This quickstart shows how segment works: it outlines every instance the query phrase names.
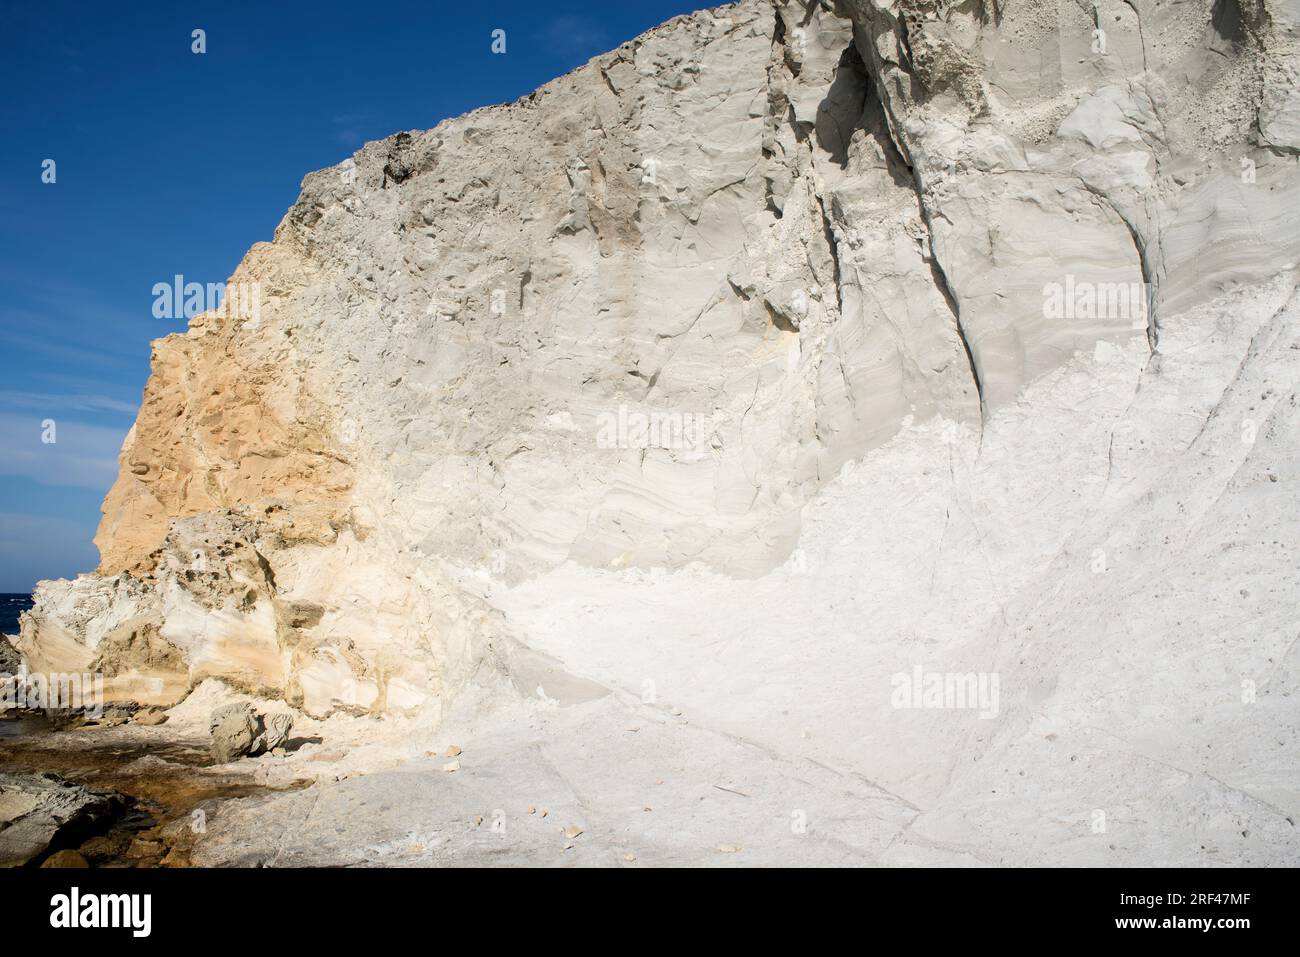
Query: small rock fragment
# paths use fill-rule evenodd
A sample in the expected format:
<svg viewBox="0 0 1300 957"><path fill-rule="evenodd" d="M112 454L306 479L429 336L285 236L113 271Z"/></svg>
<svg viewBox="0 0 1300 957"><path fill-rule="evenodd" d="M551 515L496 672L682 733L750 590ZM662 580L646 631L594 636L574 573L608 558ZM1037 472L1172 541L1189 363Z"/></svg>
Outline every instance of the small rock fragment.
<svg viewBox="0 0 1300 957"><path fill-rule="evenodd" d="M49 856L40 866L47 869L67 868L86 869L91 866L81 854L74 850L61 850Z"/></svg>
<svg viewBox="0 0 1300 957"><path fill-rule="evenodd" d="M133 840L126 853L127 859L145 859L159 857L163 854L165 847L162 841L140 837Z"/></svg>
<svg viewBox="0 0 1300 957"><path fill-rule="evenodd" d="M146 726L156 726L165 723L169 717L167 713L160 708L154 707L141 709L134 714L132 719L133 723Z"/></svg>
<svg viewBox="0 0 1300 957"><path fill-rule="evenodd" d="M93 726L97 728L112 728L120 726L128 722L131 716L131 712L125 710L117 707L111 707L103 711L99 717L94 720Z"/></svg>

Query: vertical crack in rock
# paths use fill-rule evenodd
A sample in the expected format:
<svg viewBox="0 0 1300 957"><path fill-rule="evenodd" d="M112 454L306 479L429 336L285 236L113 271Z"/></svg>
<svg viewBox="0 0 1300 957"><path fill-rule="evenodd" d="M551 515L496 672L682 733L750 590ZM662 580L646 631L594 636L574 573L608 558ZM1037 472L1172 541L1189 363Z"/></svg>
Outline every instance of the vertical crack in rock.
<svg viewBox="0 0 1300 957"><path fill-rule="evenodd" d="M1139 262L1140 271L1145 283L1147 329L1146 332L1149 352L1153 355L1159 351L1159 336L1158 313L1160 278L1155 272L1146 251L1146 239L1133 225L1128 218L1107 201L1119 219L1123 222L1129 233ZM1161 227L1157 221L1153 227L1158 231Z"/></svg>
<svg viewBox="0 0 1300 957"><path fill-rule="evenodd" d="M1136 0L1121 0L1132 10L1137 23L1139 40L1142 59L1143 72L1148 71L1147 42L1143 25L1143 21L1142 14L1137 5ZM1096 26L1101 26L1099 21ZM1098 18L1101 16L1098 10Z"/></svg>
<svg viewBox="0 0 1300 957"><path fill-rule="evenodd" d="M885 119L885 142L898 167L905 169L922 215L928 245L931 274L952 315L953 325L965 355L970 376L978 397L982 421L987 413L984 390L978 365L962 317L960 306L942 266L931 225L932 208L920 179L920 173L907 158L908 152L905 144L898 134L891 102L884 94L887 80L883 74L876 44L868 40L860 24L861 16L853 16L853 9L844 10L845 0L837 0L836 9L854 23L851 44L866 75L866 96L874 96ZM897 29L907 58L899 64L910 71L911 53L908 44L905 18L900 16L892 25ZM870 55L863 56L864 47L870 51ZM873 7L878 14L883 15L883 11Z"/></svg>
<svg viewBox="0 0 1300 957"><path fill-rule="evenodd" d="M960 341L967 363L968 370L977 393L981 414L981 426L987 415L987 410L982 382L974 355L960 320L959 310L951 289L937 257L932 255L929 261L929 265L936 287L941 293L951 313L955 330Z"/></svg>
<svg viewBox="0 0 1300 957"><path fill-rule="evenodd" d="M840 251L839 244L835 234L835 229L826 208L826 199L821 193L817 191L816 199L821 219L823 235L829 249L833 274L833 281L836 293L838 307L843 310L843 293L841 280Z"/></svg>

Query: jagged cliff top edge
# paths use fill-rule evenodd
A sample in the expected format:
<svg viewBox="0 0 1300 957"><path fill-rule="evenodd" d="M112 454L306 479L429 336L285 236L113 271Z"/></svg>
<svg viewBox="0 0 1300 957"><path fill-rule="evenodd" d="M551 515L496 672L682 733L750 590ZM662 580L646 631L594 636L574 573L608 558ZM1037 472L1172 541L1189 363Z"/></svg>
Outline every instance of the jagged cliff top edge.
<svg viewBox="0 0 1300 957"><path fill-rule="evenodd" d="M478 118L518 109L533 109L541 97L555 91L556 87L593 68L599 68L601 61L625 50L633 50L651 37L679 26L709 17L716 19L725 11L735 10L748 5L766 4L771 6L771 0L735 0L727 3L672 17L556 76L513 100L486 104L456 115L445 117L431 127L399 130L384 137L367 141L349 156L338 163L308 172L300 182L298 196L275 229L277 239L289 213L308 191L311 181L317 177L335 174L367 155L386 150L404 136L426 136L453 130L457 125Z"/></svg>
<svg viewBox="0 0 1300 957"><path fill-rule="evenodd" d="M309 195L313 179L336 175L350 166L355 167L362 157L389 150L402 137L427 136L451 130L457 125L481 117L517 109L532 108L538 99L583 72L599 66L599 62L627 49L634 49L650 37L680 26L709 17L716 19L726 11L738 9L749 4L762 3L772 6L771 0L734 0L727 3L672 17L558 75L513 100L487 104L440 120L431 127L400 130L378 139L368 140L347 157L337 163L310 171L300 180L298 194L277 223L270 240L257 240L250 245L226 280L227 284L235 282L248 272L253 259L258 251L272 246L279 241L292 212ZM191 317L185 330L178 330L151 340L151 345L176 337L182 337L195 332L203 335L210 311Z"/></svg>

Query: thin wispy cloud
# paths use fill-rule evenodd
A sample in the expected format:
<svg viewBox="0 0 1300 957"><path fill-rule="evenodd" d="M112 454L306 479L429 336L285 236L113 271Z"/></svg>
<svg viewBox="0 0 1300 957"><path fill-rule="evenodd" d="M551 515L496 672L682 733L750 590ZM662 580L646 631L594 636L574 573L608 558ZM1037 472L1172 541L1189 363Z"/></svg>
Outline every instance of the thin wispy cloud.
<svg viewBox="0 0 1300 957"><path fill-rule="evenodd" d="M30 353L38 353L42 356L70 366L81 365L92 366L106 375L110 369L120 369L129 364L130 358L122 352L112 353L104 349L98 350L72 345L62 339L21 333L5 327L9 317L0 317L0 342L8 350L14 351L19 350Z"/></svg>
<svg viewBox="0 0 1300 957"><path fill-rule="evenodd" d="M53 443L43 441L48 431L42 416L0 413L0 447L6 450L0 458L0 476L19 476L50 486L72 486L106 491L117 476L117 456L129 426L110 428L54 417Z"/></svg>
<svg viewBox="0 0 1300 957"><path fill-rule="evenodd" d="M65 411L80 412L108 412L134 416L138 409L138 405L101 395L83 394L63 394L28 392L0 390L0 408L20 408L33 409L52 413Z"/></svg>

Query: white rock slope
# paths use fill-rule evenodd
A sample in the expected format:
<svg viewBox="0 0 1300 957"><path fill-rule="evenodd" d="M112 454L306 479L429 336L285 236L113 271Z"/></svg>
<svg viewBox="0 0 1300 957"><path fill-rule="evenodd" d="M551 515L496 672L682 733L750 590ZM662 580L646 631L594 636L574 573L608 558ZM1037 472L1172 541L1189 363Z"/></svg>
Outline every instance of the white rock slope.
<svg viewBox="0 0 1300 957"><path fill-rule="evenodd" d="M1261 0L950 3L939 0L745 1L669 22L520 100L368 145L340 166L310 175L272 242L254 247L231 281L259 284L259 315L208 314L155 345L154 370L99 531L100 573L42 585L20 641L34 669L105 671L118 694L169 703L209 676L323 716L337 710L465 722L450 706L461 690L508 767L520 712L555 701L573 716L544 726L605 741L598 720L682 711L735 762L758 747L768 809L785 820L835 793L836 783L781 784L796 767L867 782L887 808L847 839L842 793L816 841L770 843L770 859L882 862L1296 863L1300 786L1296 762L1300 314L1294 295L1300 249L1299 3ZM899 707L896 676L917 670L997 681L994 708ZM670 862L705 860L699 847L668 831L646 834ZM660 754L620 738L610 764Z"/></svg>

